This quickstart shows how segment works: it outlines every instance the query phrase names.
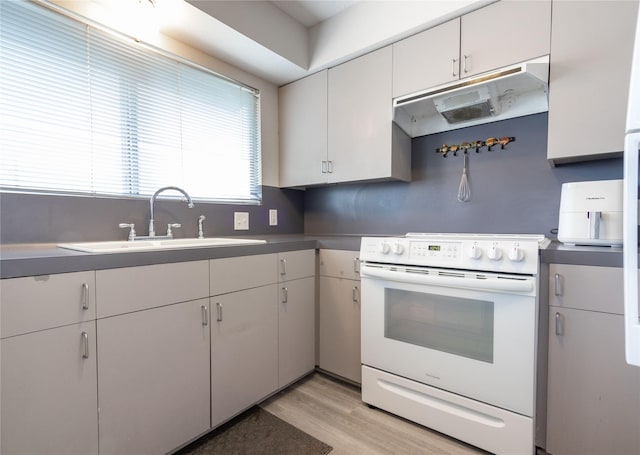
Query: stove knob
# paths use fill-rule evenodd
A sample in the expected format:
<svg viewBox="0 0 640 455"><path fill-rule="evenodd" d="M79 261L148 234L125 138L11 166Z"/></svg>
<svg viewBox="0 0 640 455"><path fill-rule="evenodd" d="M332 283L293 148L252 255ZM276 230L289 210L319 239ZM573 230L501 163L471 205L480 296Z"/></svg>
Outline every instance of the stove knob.
<svg viewBox="0 0 640 455"><path fill-rule="evenodd" d="M489 250L487 255L490 260L497 261L502 259L502 250L498 247L494 245Z"/></svg>
<svg viewBox="0 0 640 455"><path fill-rule="evenodd" d="M470 259L472 259L476 260L481 258L482 254L482 249L477 245L475 244L471 246L471 247L468 255Z"/></svg>
<svg viewBox="0 0 640 455"><path fill-rule="evenodd" d="M395 242L392 248L392 252L397 255L401 255L404 251L404 246L399 242Z"/></svg>
<svg viewBox="0 0 640 455"><path fill-rule="evenodd" d="M390 250L390 247L388 243L384 242L380 244L380 252L383 254L388 254Z"/></svg>
<svg viewBox="0 0 640 455"><path fill-rule="evenodd" d="M511 261L514 262L520 262L524 260L524 253L518 246L514 246L509 252L508 256Z"/></svg>

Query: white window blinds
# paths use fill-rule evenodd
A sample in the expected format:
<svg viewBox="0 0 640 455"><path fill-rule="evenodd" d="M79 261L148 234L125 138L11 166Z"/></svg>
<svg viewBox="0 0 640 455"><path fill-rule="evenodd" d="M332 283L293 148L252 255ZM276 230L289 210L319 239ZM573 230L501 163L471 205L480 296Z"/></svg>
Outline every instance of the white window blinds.
<svg viewBox="0 0 640 455"><path fill-rule="evenodd" d="M3 190L148 197L161 186L174 185L184 188L194 198L224 202L257 203L261 197L259 94L254 90L136 43L86 25L31 2L12 0L0 2L0 186Z"/></svg>

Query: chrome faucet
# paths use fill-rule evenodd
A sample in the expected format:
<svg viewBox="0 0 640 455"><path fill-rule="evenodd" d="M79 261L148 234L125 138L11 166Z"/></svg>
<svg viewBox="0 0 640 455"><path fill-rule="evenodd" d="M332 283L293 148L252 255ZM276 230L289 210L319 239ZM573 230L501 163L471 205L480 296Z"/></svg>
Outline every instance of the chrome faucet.
<svg viewBox="0 0 640 455"><path fill-rule="evenodd" d="M159 189L154 193L150 199L150 211L149 230L148 237L156 237L154 223L154 206L155 200L160 193L167 190L173 190L177 191L181 193L186 197L189 208L193 208L194 204L191 198L188 193L184 190L178 187L174 186L167 186Z"/></svg>

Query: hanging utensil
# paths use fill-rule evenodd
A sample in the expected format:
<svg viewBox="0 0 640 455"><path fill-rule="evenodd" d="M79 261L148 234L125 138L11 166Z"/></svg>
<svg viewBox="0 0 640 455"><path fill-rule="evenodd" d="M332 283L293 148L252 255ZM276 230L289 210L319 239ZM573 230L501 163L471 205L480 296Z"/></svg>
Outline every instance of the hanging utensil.
<svg viewBox="0 0 640 455"><path fill-rule="evenodd" d="M461 179L458 194L458 201L465 202L469 201L471 196L469 182L468 184L467 172L468 160L468 156L465 152L464 157L464 165Z"/></svg>

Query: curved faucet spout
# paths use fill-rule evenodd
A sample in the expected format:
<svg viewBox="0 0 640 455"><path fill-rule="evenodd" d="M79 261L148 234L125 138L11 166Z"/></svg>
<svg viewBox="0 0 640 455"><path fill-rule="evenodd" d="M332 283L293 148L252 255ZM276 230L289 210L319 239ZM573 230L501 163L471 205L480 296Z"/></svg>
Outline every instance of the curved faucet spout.
<svg viewBox="0 0 640 455"><path fill-rule="evenodd" d="M189 208L193 208L194 204L190 196L186 191L181 188L174 186L167 186L159 189L151 196L150 201L150 210L149 233L149 237L155 237L154 216L154 204L156 199L159 194L165 191L169 190L173 190L177 191L181 193L186 197Z"/></svg>

